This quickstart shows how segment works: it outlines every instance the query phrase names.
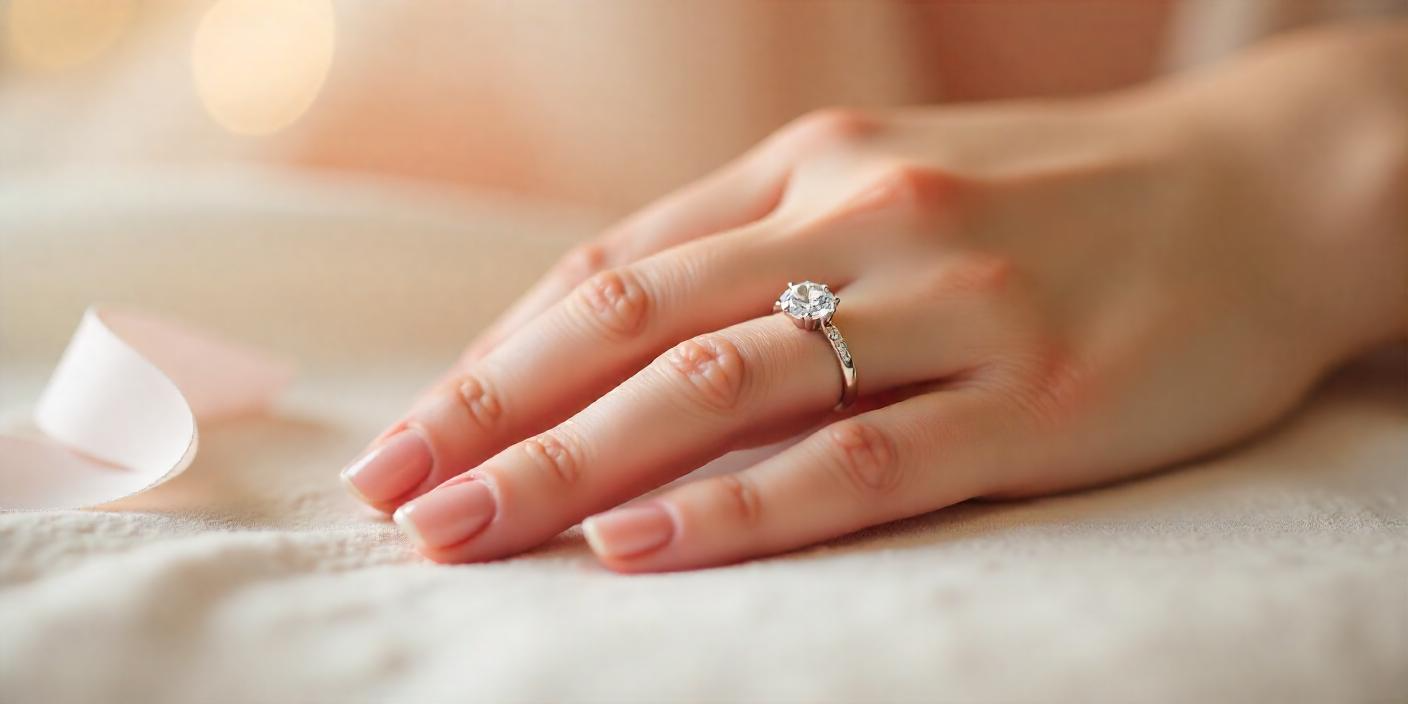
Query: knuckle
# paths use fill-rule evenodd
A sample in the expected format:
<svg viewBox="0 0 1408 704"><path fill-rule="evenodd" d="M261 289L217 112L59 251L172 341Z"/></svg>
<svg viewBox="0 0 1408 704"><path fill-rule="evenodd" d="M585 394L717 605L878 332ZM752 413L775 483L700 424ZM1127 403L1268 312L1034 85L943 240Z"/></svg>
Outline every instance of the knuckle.
<svg viewBox="0 0 1408 704"><path fill-rule="evenodd" d="M974 253L965 255L960 259L950 261L933 273L927 287L930 293L942 296L965 293L986 294L997 294L1008 288L1016 274L1016 265L1010 257L992 254Z"/></svg>
<svg viewBox="0 0 1408 704"><path fill-rule="evenodd" d="M1019 419L1037 433L1061 434L1067 432L1082 416L1100 404L1105 393L1098 381L1099 375L1091 373L1087 364L1068 352L1064 345L1049 341L1032 343L1024 351L1010 353L993 360L988 370L979 378L1008 408L1013 419Z"/></svg>
<svg viewBox="0 0 1408 704"><path fill-rule="evenodd" d="M781 130L785 140L805 150L810 150L820 146L827 146L851 144L872 133L879 127L879 121L869 113L851 108L833 107L812 111L796 119Z"/></svg>
<svg viewBox="0 0 1408 704"><path fill-rule="evenodd" d="M638 277L627 268L600 271L579 286L575 298L579 311L605 336L612 339L628 337L637 333L644 327L648 316L649 298Z"/></svg>
<svg viewBox="0 0 1408 704"><path fill-rule="evenodd" d="M720 497L720 503L727 508L738 521L746 526L756 526L761 523L762 513L762 506L756 486L750 478L736 474L721 475L712 480L715 493Z"/></svg>
<svg viewBox="0 0 1408 704"><path fill-rule="evenodd" d="M532 464L545 476L554 480L564 487L569 487L576 484L581 475L582 468L585 464L585 444L579 433L567 422L557 428L525 440L522 444L522 449Z"/></svg>
<svg viewBox="0 0 1408 704"><path fill-rule="evenodd" d="M876 176L865 182L856 198L852 202L852 209L862 211L881 209L897 210L918 214L950 211L956 204L963 185L962 179L952 172L930 166L908 163L895 163L881 168Z"/></svg>
<svg viewBox="0 0 1408 704"><path fill-rule="evenodd" d="M556 267L558 275L572 284L582 281L603 269L607 260L607 250L600 242L588 242L575 247L565 255Z"/></svg>
<svg viewBox="0 0 1408 704"><path fill-rule="evenodd" d="M733 342L716 333L690 339L676 346L662 356L663 367L688 399L698 406L714 412L726 413L735 407L743 393L746 364L743 356Z"/></svg>
<svg viewBox="0 0 1408 704"><path fill-rule="evenodd" d="M470 420L482 430L489 431L499 425L503 415L503 408L498 396L480 375L471 373L460 378L456 386L456 398L466 411Z"/></svg>
<svg viewBox="0 0 1408 704"><path fill-rule="evenodd" d="M830 467L847 489L863 497L873 497L891 492L901 484L903 478L893 439L869 423L852 419L830 425L825 435L827 444L824 453Z"/></svg>

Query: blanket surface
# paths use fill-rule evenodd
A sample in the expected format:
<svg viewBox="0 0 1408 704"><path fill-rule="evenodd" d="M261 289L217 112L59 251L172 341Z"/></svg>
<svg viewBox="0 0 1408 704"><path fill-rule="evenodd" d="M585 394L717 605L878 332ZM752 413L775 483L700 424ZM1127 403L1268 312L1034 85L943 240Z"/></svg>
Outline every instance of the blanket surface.
<svg viewBox="0 0 1408 704"><path fill-rule="evenodd" d="M575 528L527 555L487 564L446 567L419 560L390 523L359 508L341 492L335 474L467 340L563 249L601 224L590 217L497 198L456 198L381 184L246 173L169 176L141 174L36 177L0 189L0 409L9 425L21 425L82 309L95 300L139 306L279 352L301 366L299 381L274 414L201 428L201 449L189 471L155 490L95 510L0 513L0 702L782 701L1379 702L1408 700L1408 361L1401 347L1358 362L1326 380L1301 411L1230 452L1120 485L1029 501L961 505L772 559L698 572L625 577L599 568Z"/></svg>

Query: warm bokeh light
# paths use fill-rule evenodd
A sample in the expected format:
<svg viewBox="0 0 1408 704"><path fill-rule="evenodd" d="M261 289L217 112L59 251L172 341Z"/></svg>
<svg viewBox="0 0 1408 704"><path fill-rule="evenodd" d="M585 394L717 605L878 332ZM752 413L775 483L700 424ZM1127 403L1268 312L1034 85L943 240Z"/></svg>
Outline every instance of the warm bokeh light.
<svg viewBox="0 0 1408 704"><path fill-rule="evenodd" d="M207 11L194 36L191 60L195 87L208 113L223 127L238 134L263 135L277 131L296 121L312 104L327 77L334 50L335 22L331 0L220 0Z"/></svg>
<svg viewBox="0 0 1408 704"><path fill-rule="evenodd" d="M7 27L6 38L10 54L20 66L46 70L60 70L87 63L113 45L129 24L133 13L133 0L12 0L6 13Z"/></svg>

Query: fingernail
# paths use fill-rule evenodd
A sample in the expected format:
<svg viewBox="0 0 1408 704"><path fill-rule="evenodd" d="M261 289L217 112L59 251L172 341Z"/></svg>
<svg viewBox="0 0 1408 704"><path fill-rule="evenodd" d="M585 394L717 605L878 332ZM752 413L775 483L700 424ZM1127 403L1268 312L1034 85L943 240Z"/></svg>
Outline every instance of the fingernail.
<svg viewBox="0 0 1408 704"><path fill-rule="evenodd" d="M443 548L462 542L473 536L492 520L496 512L496 502L493 494L483 481L474 480L441 486L421 497L400 507L393 515L395 521L420 547Z"/></svg>
<svg viewBox="0 0 1408 704"><path fill-rule="evenodd" d="M660 548L670 541L674 532L674 522L664 508L656 504L646 504L619 509L587 518L582 524L583 532L589 545L598 555L615 558L636 557Z"/></svg>
<svg viewBox="0 0 1408 704"><path fill-rule="evenodd" d="M430 449L424 439L415 431L403 430L364 454L343 470L341 476L345 484L352 493L367 503L384 503L395 499L405 494L421 483L430 473L433 460Z"/></svg>

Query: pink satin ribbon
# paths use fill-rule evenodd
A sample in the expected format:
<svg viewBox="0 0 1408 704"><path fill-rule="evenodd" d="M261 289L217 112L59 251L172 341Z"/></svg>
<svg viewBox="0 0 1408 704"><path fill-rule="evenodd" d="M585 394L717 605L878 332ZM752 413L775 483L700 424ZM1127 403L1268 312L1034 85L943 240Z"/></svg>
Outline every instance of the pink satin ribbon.
<svg viewBox="0 0 1408 704"><path fill-rule="evenodd" d="M135 312L96 307L88 309L34 409L35 433L0 436L0 510L74 508L99 505L151 489L183 472L196 457L199 424L265 411L292 377L291 367L257 351L200 334L155 317Z"/></svg>

